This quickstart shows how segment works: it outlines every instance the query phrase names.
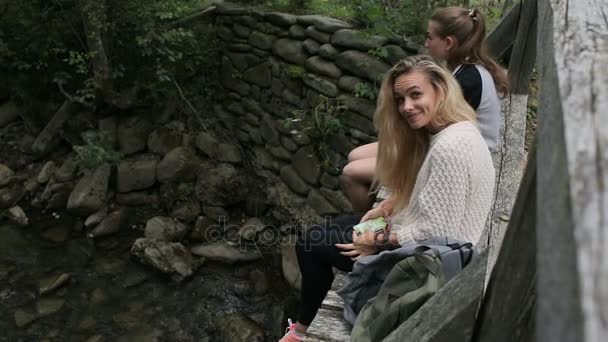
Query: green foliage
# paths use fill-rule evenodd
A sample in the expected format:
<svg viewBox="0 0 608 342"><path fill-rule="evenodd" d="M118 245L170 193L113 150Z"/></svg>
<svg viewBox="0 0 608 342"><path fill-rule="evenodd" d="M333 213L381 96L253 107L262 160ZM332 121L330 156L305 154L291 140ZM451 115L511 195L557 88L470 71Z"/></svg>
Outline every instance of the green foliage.
<svg viewBox="0 0 608 342"><path fill-rule="evenodd" d="M99 30L110 66L110 75L114 93L121 93L139 84L141 102L158 101L159 96L174 90L173 79L178 79L201 70L207 58L218 50L206 40L201 38L200 31L210 31L213 27L200 25L184 28L171 25L178 19L197 11L201 5L201 0L141 0L119 1L21 0L17 1L5 1L0 12L0 79L5 80L18 97L38 97L49 94L61 98L55 84L60 83L68 93L81 100L89 100L95 95L96 87L92 60L94 56L89 49L83 17L83 13L91 13L90 27ZM212 72L218 68L209 68Z"/></svg>
<svg viewBox="0 0 608 342"><path fill-rule="evenodd" d="M345 108L337 99L321 96L321 102L316 106L306 110L296 110L292 112L292 116L283 121L284 128L291 129L291 134L297 137L306 135L310 137L314 145L316 155L324 167L330 167L330 162L328 142L330 137L343 131L344 127L339 118L339 116Z"/></svg>
<svg viewBox="0 0 608 342"><path fill-rule="evenodd" d="M304 68L299 66L291 65L285 69L285 71L288 77L293 78L302 78L305 74L306 72Z"/></svg>
<svg viewBox="0 0 608 342"><path fill-rule="evenodd" d="M109 135L105 132L91 130L83 133L82 137L85 145L79 145L73 146L74 151L76 152L78 164L81 170L93 170L105 163L112 165L117 164L122 159L123 155L119 152L115 151Z"/></svg>
<svg viewBox="0 0 608 342"><path fill-rule="evenodd" d="M374 47L376 48L369 49L367 52L367 53L380 59L382 59L388 57L388 50L384 47Z"/></svg>
<svg viewBox="0 0 608 342"><path fill-rule="evenodd" d="M364 98L372 100L374 100L377 98L377 94L378 90L373 84L360 82L355 85L353 92L354 95L359 98Z"/></svg>

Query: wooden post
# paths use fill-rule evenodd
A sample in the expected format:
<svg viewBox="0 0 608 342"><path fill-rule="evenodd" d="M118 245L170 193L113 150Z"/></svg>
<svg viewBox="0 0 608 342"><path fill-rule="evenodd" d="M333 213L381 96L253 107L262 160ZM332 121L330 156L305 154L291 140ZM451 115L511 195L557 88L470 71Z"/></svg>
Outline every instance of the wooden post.
<svg viewBox="0 0 608 342"><path fill-rule="evenodd" d="M538 290L537 335L539 341L573 341L594 342L605 341L608 334L608 147L608 62L608 4L604 1L582 0L539 0L540 31L538 40L539 52L540 89L538 139L539 154L538 177L539 188L538 201Z"/></svg>
<svg viewBox="0 0 608 342"><path fill-rule="evenodd" d="M486 242L490 250L488 261L488 278L495 261L506 230L522 175L524 164L524 146L529 82L533 71L536 54L537 11L536 0L526 0L521 6L521 11L509 64L509 76L512 86L511 92L502 102L503 121L501 125L501 144L497 153L494 157L497 173L495 201L486 229L488 239Z"/></svg>

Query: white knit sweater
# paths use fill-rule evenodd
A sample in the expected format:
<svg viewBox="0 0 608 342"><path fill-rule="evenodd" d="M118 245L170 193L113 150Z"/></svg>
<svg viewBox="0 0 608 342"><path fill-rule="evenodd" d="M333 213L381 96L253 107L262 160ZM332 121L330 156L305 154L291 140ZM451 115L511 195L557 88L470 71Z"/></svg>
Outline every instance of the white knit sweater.
<svg viewBox="0 0 608 342"><path fill-rule="evenodd" d="M441 237L445 236L467 242L477 243L484 227L492 204L495 179L495 172L489 150L477 127L468 121L451 125L431 137L430 148L418 174L408 208L392 213L392 232L395 233L401 245L434 237Z"/></svg>

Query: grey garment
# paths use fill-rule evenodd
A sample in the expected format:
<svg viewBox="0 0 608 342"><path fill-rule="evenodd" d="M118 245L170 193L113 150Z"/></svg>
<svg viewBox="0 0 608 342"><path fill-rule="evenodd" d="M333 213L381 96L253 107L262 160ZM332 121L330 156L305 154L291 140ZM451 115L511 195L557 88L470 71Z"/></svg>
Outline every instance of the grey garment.
<svg viewBox="0 0 608 342"><path fill-rule="evenodd" d="M482 80L482 94L480 104L476 110L478 127L491 152L497 151L499 142L501 112L500 101L498 97L493 78L489 72L482 65L476 65L476 67L480 73Z"/></svg>
<svg viewBox="0 0 608 342"><path fill-rule="evenodd" d="M391 251L384 251L378 254L367 256L360 259L354 264L353 269L347 276L342 287L337 293L344 301L344 319L353 325L357 315L368 301L376 296L388 274L399 261L416 254L420 250L427 250L423 253L430 253L432 249L437 250L441 256L442 262L442 271L447 282L465 266L469 263L475 253L471 248L471 244L448 238L432 238L416 243L408 244Z"/></svg>
<svg viewBox="0 0 608 342"><path fill-rule="evenodd" d="M477 125L488 147L491 152L496 152L500 141L501 113L501 106L493 78L487 69L481 65L477 64L468 64L467 67L460 65L454 69L453 73L463 89L463 94L467 100L473 107L476 113Z"/></svg>

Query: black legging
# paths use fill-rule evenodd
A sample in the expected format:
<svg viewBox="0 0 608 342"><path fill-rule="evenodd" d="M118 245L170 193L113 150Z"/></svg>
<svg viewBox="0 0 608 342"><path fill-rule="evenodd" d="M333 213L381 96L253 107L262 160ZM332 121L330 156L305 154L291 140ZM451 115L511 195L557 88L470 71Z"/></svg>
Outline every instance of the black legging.
<svg viewBox="0 0 608 342"><path fill-rule="evenodd" d="M335 247L335 243L351 243L353 226L359 223L361 216L357 215L346 215L329 220L324 224L310 227L299 237L296 246L296 252L302 276L301 310L298 320L301 324L309 326L320 308L324 298L331 287L334 277L332 266L344 271L351 272L354 263L350 258L340 254L341 250Z"/></svg>

